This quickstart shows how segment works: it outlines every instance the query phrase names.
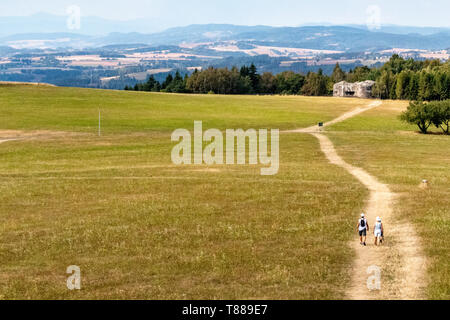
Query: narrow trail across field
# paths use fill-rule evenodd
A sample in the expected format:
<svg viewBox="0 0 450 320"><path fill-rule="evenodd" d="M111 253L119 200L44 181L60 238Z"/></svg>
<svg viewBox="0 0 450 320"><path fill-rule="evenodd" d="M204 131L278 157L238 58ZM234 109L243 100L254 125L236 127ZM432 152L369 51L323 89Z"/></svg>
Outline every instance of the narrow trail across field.
<svg viewBox="0 0 450 320"><path fill-rule="evenodd" d="M372 227L377 216L382 217L385 228L386 242L383 246L376 247L373 243L373 234L371 228L367 238L367 247L361 246L357 237L350 244L357 254L351 272L351 284L347 289L345 298L361 300L378 299L422 299L425 280L425 259L421 249L420 240L416 235L413 226L407 221L401 221L395 218L393 209L396 196L388 187L364 170L346 163L337 153L331 140L321 133L318 126L307 128L289 131L295 133L310 133L319 140L321 149L330 162L345 169L362 183L370 192L370 197L364 210L366 214L370 227ZM376 101L363 108L358 108L341 116L334 120L324 124L324 127L340 122L381 105L381 101ZM375 266L381 269L381 290L369 290L367 284L368 278L375 273L367 273L370 266ZM355 217L354 231L356 235L356 226L358 217Z"/></svg>

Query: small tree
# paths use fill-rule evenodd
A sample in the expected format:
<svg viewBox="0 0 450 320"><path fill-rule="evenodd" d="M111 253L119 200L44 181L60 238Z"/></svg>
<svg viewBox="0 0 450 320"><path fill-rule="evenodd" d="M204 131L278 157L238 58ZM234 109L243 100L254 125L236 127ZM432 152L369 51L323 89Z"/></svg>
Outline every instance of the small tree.
<svg viewBox="0 0 450 320"><path fill-rule="evenodd" d="M328 94L327 79L323 74L323 70L319 69L318 73L309 72L306 77L306 81L301 90L301 93L308 96L323 96Z"/></svg>
<svg viewBox="0 0 450 320"><path fill-rule="evenodd" d="M167 89L167 87L171 84L173 80L173 76L170 74L168 74L164 82L162 83L161 88L162 89Z"/></svg>
<svg viewBox="0 0 450 320"><path fill-rule="evenodd" d="M406 111L400 115L400 119L408 123L417 125L423 134L427 134L429 127L433 124L433 120L435 116L434 113L434 108L427 103L421 101L416 102L411 102Z"/></svg>
<svg viewBox="0 0 450 320"><path fill-rule="evenodd" d="M335 67L331 76L333 83L337 83L342 81L345 80L346 75L344 71L341 68L339 64L340 63L336 63Z"/></svg>
<svg viewBox="0 0 450 320"><path fill-rule="evenodd" d="M437 127L435 128L440 128L443 130L444 134L449 134L450 121L450 100L446 100L444 101L440 101L432 102L431 101L430 106L433 110L433 114L432 123Z"/></svg>

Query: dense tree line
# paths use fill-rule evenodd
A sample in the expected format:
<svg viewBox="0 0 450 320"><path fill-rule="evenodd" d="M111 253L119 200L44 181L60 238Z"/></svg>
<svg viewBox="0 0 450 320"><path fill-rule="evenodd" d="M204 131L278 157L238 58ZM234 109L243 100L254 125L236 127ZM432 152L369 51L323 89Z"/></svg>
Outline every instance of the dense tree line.
<svg viewBox="0 0 450 320"><path fill-rule="evenodd" d="M137 84L133 87L125 87L125 90L184 93L204 93L227 94L284 94L295 95L299 94L320 96L331 94L332 90L331 78L323 74L321 70L317 73L310 72L306 76L299 73L295 73L291 71L287 71L274 75L268 71L258 75L257 69L253 63L249 66L244 66L239 69L236 66L230 69L226 68L215 68L211 67L201 71L196 70L189 76L182 77L178 71L174 76L168 75L165 81L161 84L155 80L153 76L150 76L146 83Z"/></svg>
<svg viewBox="0 0 450 320"><path fill-rule="evenodd" d="M405 59L396 54L380 68L358 67L348 72L343 71L337 63L331 76L325 75L321 69L316 72L310 72L305 75L289 71L285 71L275 75L269 72L259 74L254 64L237 68L217 68L211 67L201 71L195 70L190 76L186 75L182 77L178 71L173 77L170 73L162 84L151 76L146 83L137 84L133 87L125 87L126 90L186 93L246 94L280 94L318 96L324 96L332 94L334 84L341 81L355 82L359 81L372 80L376 82L373 92L374 97L385 99L402 99L418 101L446 100L450 98L450 62L443 63L438 60L430 60L418 61L411 59Z"/></svg>
<svg viewBox="0 0 450 320"><path fill-rule="evenodd" d="M393 55L389 61L380 68L357 67L346 74L337 64L331 77L334 83L345 80L349 82L372 80L376 82L373 92L374 97L382 99L399 99L415 101L422 101L445 100L450 99L450 62L443 63L438 60L430 60L418 61L411 59L405 59L397 55Z"/></svg>

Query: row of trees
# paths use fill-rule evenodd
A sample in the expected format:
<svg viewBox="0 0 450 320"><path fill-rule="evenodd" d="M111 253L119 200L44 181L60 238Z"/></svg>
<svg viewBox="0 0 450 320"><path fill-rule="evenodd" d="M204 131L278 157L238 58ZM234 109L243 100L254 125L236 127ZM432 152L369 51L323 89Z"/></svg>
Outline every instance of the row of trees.
<svg viewBox="0 0 450 320"><path fill-rule="evenodd" d="M379 78L376 79L376 84L374 93L376 97L384 99L422 100L424 101L443 100L450 99L450 70L447 63L447 70L441 67L429 68L418 71L404 70L397 74L384 70Z"/></svg>
<svg viewBox="0 0 450 320"><path fill-rule="evenodd" d="M222 94L285 94L294 95L299 94L317 96L330 94L330 78L326 76L320 71L317 73L310 72L305 76L301 74L288 71L274 75L270 72L266 72L261 75L258 74L256 68L253 64L249 67L242 67L239 72L237 68L227 69L228 68L218 69L210 68L201 72L194 72L187 81L187 89L192 92L197 93L203 93L212 92Z"/></svg>
<svg viewBox="0 0 450 320"><path fill-rule="evenodd" d="M200 71L196 70L190 76L186 75L182 77L178 71L175 76L169 75L161 85L152 75L146 83L138 84L133 88L126 86L126 90L171 92L178 93L206 93L229 94L279 94L319 96L324 96L332 94L334 84L341 81L355 82L359 81L372 80L376 82L373 92L374 97L385 99L397 99L429 101L450 99L450 62L442 63L438 60L416 61L412 59L405 59L396 54L380 68L358 67L346 73L337 63L331 76L327 76L320 69L317 73L311 72L305 75L291 71L287 71L274 75L269 72L259 74L254 64L237 68L210 68Z"/></svg>
<svg viewBox="0 0 450 320"><path fill-rule="evenodd" d="M335 83L345 80L349 82L354 82L368 80L372 80L376 82L373 92L374 97L382 99L399 99L415 101L420 100L424 101L443 100L450 99L450 62L442 63L438 60L431 60L417 61L413 59L405 59L397 55L393 55L389 61L380 68L357 67L346 74L337 64L331 77L333 82Z"/></svg>
<svg viewBox="0 0 450 320"><path fill-rule="evenodd" d="M443 101L423 102L419 101L415 102L411 102L406 111L400 115L400 119L408 123L417 125L423 134L427 134L430 127L433 125L437 128L441 128L444 134L449 134L450 118L450 100Z"/></svg>
<svg viewBox="0 0 450 320"><path fill-rule="evenodd" d="M188 79L188 75L184 75L184 79L178 71L177 71L174 77L170 74L168 75L163 83L158 82L152 74L145 83L137 83L134 87L126 86L125 90L143 91L156 92L164 92L183 93L187 93L186 84Z"/></svg>
<svg viewBox="0 0 450 320"><path fill-rule="evenodd" d="M332 93L332 88L333 84L330 77L323 74L321 70L317 73L310 72L306 76L301 74L290 71L283 72L275 75L269 72L258 74L257 69L254 64L248 66L244 66L239 69L236 66L230 69L226 68L215 68L211 67L202 71L195 70L191 75L182 77L178 71L174 76L169 74L166 79L161 85L151 75L147 82L137 84L133 87L125 87L126 90L183 93L205 93L228 94L282 94L295 95L299 94L316 96L329 95Z"/></svg>

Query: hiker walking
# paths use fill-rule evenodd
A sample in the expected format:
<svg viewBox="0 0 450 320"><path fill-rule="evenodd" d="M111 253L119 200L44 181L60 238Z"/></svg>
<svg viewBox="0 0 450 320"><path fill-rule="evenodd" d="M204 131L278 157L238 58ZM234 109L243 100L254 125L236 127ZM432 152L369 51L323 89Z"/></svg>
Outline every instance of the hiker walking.
<svg viewBox="0 0 450 320"><path fill-rule="evenodd" d="M360 244L366 246L366 241L367 231L369 231L369 226L366 218L364 212L363 214L362 212L361 217L358 222L357 229L359 233L360 239Z"/></svg>
<svg viewBox="0 0 450 320"><path fill-rule="evenodd" d="M383 235L384 231L383 228L382 219L379 217L377 217L374 229L375 242L374 242L376 246L379 244L381 244L383 240Z"/></svg>

